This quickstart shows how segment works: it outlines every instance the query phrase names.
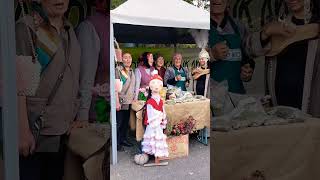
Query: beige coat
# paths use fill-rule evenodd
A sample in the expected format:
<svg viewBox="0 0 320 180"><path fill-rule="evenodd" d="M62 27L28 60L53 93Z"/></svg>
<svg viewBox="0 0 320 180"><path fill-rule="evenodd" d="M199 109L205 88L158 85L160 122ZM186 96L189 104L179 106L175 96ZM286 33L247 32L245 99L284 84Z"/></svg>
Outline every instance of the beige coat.
<svg viewBox="0 0 320 180"><path fill-rule="evenodd" d="M50 63L41 75L41 78L39 86L34 97L27 97L27 110L37 112L41 111L43 105L46 101L58 77L64 66L66 59L65 51L64 51L67 41L70 47L69 56L69 64L65 72L63 81L57 90L51 105L47 109L45 116L44 115L45 121L41 130L40 145L41 147L41 139L52 139L43 144L46 144L43 151L52 151L59 146L60 141L53 137L65 134L69 128L72 121L74 121L78 109L79 103L78 95L79 85L80 61L80 47L72 26L69 22L65 21L65 26L69 26L70 42L68 40L68 35L67 31L61 32L62 43L57 52L54 56ZM32 52L29 39L26 35L27 31L26 27L29 27L34 34L35 29L32 18L28 16L27 17L18 21L16 25L16 46L17 55L31 56ZM52 138L42 138L48 135Z"/></svg>
<svg viewBox="0 0 320 180"><path fill-rule="evenodd" d="M127 110L129 109L129 105L133 102L135 95L135 75L132 69L131 69L128 74L128 77L125 84L124 83L121 92L119 93L119 97L121 105L121 109L123 110ZM120 72L123 68L122 67L118 67L117 70L116 78L119 79L120 79Z"/></svg>

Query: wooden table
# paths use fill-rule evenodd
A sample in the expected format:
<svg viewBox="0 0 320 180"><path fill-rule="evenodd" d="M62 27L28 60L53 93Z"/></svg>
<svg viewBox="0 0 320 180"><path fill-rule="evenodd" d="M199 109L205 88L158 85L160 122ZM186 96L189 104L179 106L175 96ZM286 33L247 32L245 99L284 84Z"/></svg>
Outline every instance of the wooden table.
<svg viewBox="0 0 320 180"><path fill-rule="evenodd" d="M235 131L225 132L216 132L212 131L211 136L211 170L213 179L233 180L238 179L242 179L257 170L263 171L267 180L287 180L318 179L320 176L319 165L320 167L320 119L311 119L303 123L298 123L294 124L248 128Z"/></svg>
<svg viewBox="0 0 320 180"><path fill-rule="evenodd" d="M211 117L210 106L210 99L205 99L207 100L189 102L181 103L177 103L172 105L168 104L165 104L165 109L168 120L168 122L172 125L176 124L180 122L180 120L185 120L190 116L192 116L196 121L196 129L199 130L210 128L210 122ZM144 106L144 102L139 101L132 104L132 113L130 119L130 126L132 130L136 130L136 139L137 141L141 141L143 137L144 131L142 117L142 111L138 111Z"/></svg>

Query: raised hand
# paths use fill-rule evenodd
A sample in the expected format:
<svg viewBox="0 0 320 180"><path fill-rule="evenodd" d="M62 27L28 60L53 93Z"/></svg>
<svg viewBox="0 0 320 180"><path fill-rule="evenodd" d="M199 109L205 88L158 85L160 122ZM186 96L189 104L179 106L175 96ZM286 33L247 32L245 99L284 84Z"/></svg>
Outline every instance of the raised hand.
<svg viewBox="0 0 320 180"><path fill-rule="evenodd" d="M225 59L227 56L229 51L229 47L227 45L225 40L224 42L216 44L213 48L212 51L212 53L214 57L214 59L221 60Z"/></svg>

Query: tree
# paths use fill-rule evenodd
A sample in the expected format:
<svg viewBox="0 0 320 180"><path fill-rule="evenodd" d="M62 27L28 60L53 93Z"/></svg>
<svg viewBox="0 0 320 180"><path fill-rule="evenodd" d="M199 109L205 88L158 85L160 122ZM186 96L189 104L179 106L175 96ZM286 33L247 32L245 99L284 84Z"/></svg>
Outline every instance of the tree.
<svg viewBox="0 0 320 180"><path fill-rule="evenodd" d="M184 1L189 3L193 5L194 5L194 0L184 0Z"/></svg>
<svg viewBox="0 0 320 180"><path fill-rule="evenodd" d="M209 10L210 6L210 0L193 0L193 4L198 7L206 10Z"/></svg>
<svg viewBox="0 0 320 180"><path fill-rule="evenodd" d="M111 0L111 10L115 9L116 8L125 2L127 0Z"/></svg>

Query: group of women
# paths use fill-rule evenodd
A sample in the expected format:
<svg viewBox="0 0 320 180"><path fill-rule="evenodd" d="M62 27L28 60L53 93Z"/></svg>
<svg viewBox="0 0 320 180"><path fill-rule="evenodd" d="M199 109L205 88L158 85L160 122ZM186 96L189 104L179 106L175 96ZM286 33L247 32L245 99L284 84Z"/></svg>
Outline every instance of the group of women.
<svg viewBox="0 0 320 180"><path fill-rule="evenodd" d="M165 62L164 57L160 54L153 55L151 52L145 52L139 59L139 66L133 70L132 67L132 57L130 53L126 52L122 54L122 61L117 69L116 78L121 80L123 86L121 92L118 92L119 101L119 105L117 108L117 122L118 134L117 132L118 151L123 151L123 146L132 146L132 144L128 142L127 137L128 127L130 116L130 106L133 102L138 100L138 96L141 89L148 87L151 78L153 74L159 74L164 80L164 85L167 86L171 85L180 88L185 92L189 86L191 78L187 67L183 67L183 58L180 52L173 55L173 66L165 68ZM194 89L195 93L199 95L204 95L207 93L209 76L207 61L209 60L209 55L206 51L202 51L199 55L199 67L193 70L194 80L195 84ZM207 73L203 73L203 70L207 70Z"/></svg>

